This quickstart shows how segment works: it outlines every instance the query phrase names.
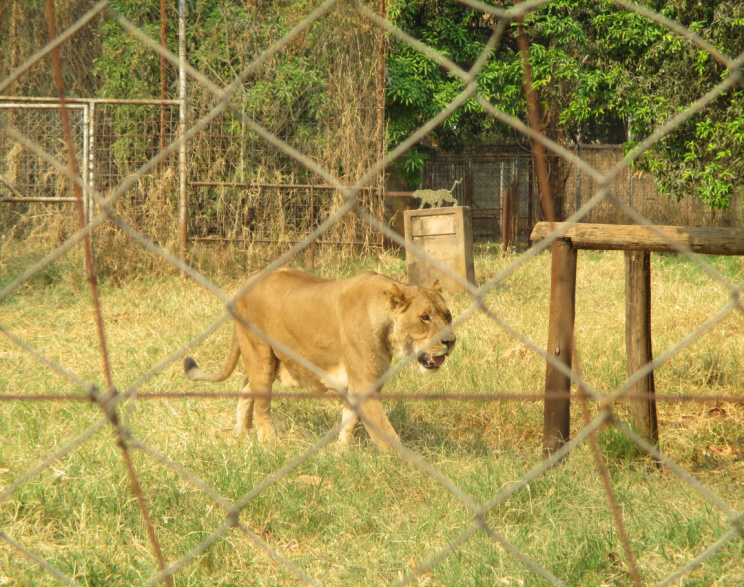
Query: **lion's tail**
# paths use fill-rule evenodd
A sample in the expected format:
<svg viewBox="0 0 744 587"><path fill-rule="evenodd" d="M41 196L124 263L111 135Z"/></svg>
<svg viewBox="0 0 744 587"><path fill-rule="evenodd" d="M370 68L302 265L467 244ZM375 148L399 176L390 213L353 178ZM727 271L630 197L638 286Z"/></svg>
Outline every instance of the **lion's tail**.
<svg viewBox="0 0 744 587"><path fill-rule="evenodd" d="M187 356L184 360L184 371L188 379L194 381L220 382L225 380L234 372L240 356L240 349L237 334L234 329L233 333L225 362L219 372L211 374L201 371L193 358Z"/></svg>

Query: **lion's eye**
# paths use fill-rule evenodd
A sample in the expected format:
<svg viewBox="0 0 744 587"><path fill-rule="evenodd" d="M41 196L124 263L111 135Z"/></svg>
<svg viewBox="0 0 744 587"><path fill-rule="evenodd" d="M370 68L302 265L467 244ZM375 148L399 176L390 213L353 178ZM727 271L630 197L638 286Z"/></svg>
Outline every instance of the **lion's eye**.
<svg viewBox="0 0 744 587"><path fill-rule="evenodd" d="M423 322L430 322L431 320L430 316L428 314L424 314L420 316L420 317Z"/></svg>
<svg viewBox="0 0 744 587"><path fill-rule="evenodd" d="M450 312L447 312L445 316L445 319L447 323L451 323L452 321L452 316Z"/></svg>

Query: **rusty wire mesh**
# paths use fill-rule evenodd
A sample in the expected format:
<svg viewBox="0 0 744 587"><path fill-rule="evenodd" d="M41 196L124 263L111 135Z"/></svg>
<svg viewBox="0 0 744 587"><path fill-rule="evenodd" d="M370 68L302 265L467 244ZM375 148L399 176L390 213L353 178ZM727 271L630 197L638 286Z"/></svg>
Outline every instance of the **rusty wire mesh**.
<svg viewBox="0 0 744 587"><path fill-rule="evenodd" d="M477 72L498 43L507 23L546 3L542 0L527 1L507 10L468 1L475 8L490 12L499 22L480 58L468 72L398 29L363 5L354 6L370 25L415 47L462 81L465 88L443 111L392 151L365 170L351 186L345 185L335 174L243 114L229 108L230 98L250 69L273 54L330 11L338 0L326 0L272 47L264 52L226 87L216 85L198 71L186 66L192 82L214 95L215 108L193 124L184 136L176 139L156 155L144 154L111 185L87 187L78 174L80 156L71 144L78 123L71 105L61 106L61 121L67 141L63 148L52 148L34 133L0 122L4 134L36 155L45 169L56 170L57 180L73 182L79 200L84 190L91 191L101 211L42 259L9 283L0 294L2 300L77 244L85 244L89 282L96 311L100 348L107 388L102 390L33 348L0 323L0 331L41 366L64 378L81 391L64 399L93 402L101 408L101 417L84 431L41 460L0 491L0 501L5 501L19 488L105 427L111 427L125 463L129 480L147 530L150 547L160 569L143 584L171 583L178 572L234 528L302 584L319 585L317 580L287 556L280 553L240 520L240 511L289 472L300 466L332 441L341 425L335 426L299 456L282 465L235 502L227 499L187 469L140 440L122 422L122 413L133 408L135 397L146 397L138 391L165 366L184 357L185 349L168 357L125 389L117 389L110 371L104 316L100 309L88 237L97 229L112 222L141 246L171 264L212 293L216 299L230 309L232 299L205 277L162 248L158 242L138 231L117 213L115 207L154 167L175 153L181 141L190 141L226 109L268 145L302 165L306 171L344 196L335 210L318 210L319 220L301 231L309 233L261 271L263 276L300 253L332 230L346 213L353 211L376 231L403 246L402 239L359 202L364 189L379 176L384 167L417 142L469 98L474 97L490 115L567 160L594 182L595 190L566 221L571 225L609 201L638 223L654 230L654 225L611 190L614 182L640 154L740 80L744 54L733 59L718 53L691 32L636 4L617 2L673 30L710 53L728 68L729 75L714 89L645 138L622 162L603 172L478 96ZM612 402L628 395L634 381L679 352L732 313L742 312L741 295L744 283L731 283L700 257L685 249L679 250L729 293L731 300L712 317L607 396L588 384L577 368L567 374L579 385L581 401L598 401L601 408L593 419L585 410L585 427L548 459L533 467L528 474L480 502L415 451L393 442L395 449L407 462L434 478L473 514L469 525L450 541L391 584L410 585L439 562L454 553L472 536L482 532L550 585L566 585L563 581L511 543L486 517L489 512L554 466L556 462L587 441L591 445L623 545L627 568L634 584L642 583L623 524L623 514L596 445L596 430L609 423L615 425L625 436L691 486L726 518L728 529L721 537L659 584L670 584L704 563L728 544L743 537L742 515L675 462L666 457L614 415ZM142 452L185 479L224 510L224 523L176 560L164 559L131 454L134 450ZM562 364L487 308L484 299L502 280L549 247L559 233L537 244L478 288L433 259L427 260L463 284L473 298L471 306L457 318L456 327L481 312L542 358L565 370ZM12 528L0 529L0 537L10 548L66 585L79 584L12 537ZM92 10L116 21L153 50L176 65L179 60L102 1ZM67 32L29 59L31 63L54 53L59 43L70 41ZM229 310L190 344L201 342L232 317ZM59 396L3 396L4 401L60 401ZM22 65L0 84L3 89L28 66ZM411 361L411 357L384 376L384 383ZM59 91L64 92L60 62L55 63ZM487 397L487 399L526 399L525 395ZM358 407L358 398L346 398L350 405ZM80 19L79 28L91 19L89 14ZM163 398L185 394L149 394ZM417 400L441 398L418 395Z"/></svg>

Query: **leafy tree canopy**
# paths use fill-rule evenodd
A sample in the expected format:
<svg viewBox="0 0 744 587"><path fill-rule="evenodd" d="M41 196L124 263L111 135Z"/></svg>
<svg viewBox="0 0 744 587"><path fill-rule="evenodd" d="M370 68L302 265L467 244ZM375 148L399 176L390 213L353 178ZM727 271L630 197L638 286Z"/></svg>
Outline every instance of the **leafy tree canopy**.
<svg viewBox="0 0 744 587"><path fill-rule="evenodd" d="M340 2L271 57L252 70L248 78L231 96L230 105L303 153L308 154L350 182L366 167L362 162L369 158L379 158L381 140L375 134L377 112L375 108L377 60L375 49L376 33L349 3ZM226 86L308 15L317 3L292 0L201 0L188 3L186 29L188 62L219 86ZM114 20L104 22L102 50L94 68L99 79L99 96L121 98L150 98L158 95L160 82L159 55L130 34ZM246 164L233 171L241 181L244 168L272 173L278 169L297 180L312 181L314 174L296 163L292 158L246 129L237 118L228 116L218 132L228 133L231 140L219 145L212 145L215 149L244 143L239 153L226 153L219 161L230 169L241 160ZM160 0L111 0L115 9L153 39L160 39ZM189 108L196 114L214 106L216 98L199 83L191 83L188 89ZM170 2L167 39L169 50L177 52L177 16ZM168 95L177 95L177 69L168 64Z"/></svg>
<svg viewBox="0 0 744 587"><path fill-rule="evenodd" d="M599 130L609 127L622 129L627 150L712 89L730 73L723 65L676 33L640 15L603 0L555 0L524 17L524 29L530 42L529 55L534 86L540 102L539 115L542 130L552 138L565 143L574 140L577 132L602 140ZM727 208L733 190L744 173L744 93L740 83L688 120L643 155L636 167L654 174L661 191L677 198L693 195L706 201L711 208ZM440 111L462 90L462 82L407 44L392 39L388 62L389 83L387 101L390 147L397 144ZM444 0L395 0L388 15L398 27L431 46L465 69L471 67L485 46L496 20L472 8ZM689 0L653 1L644 4L696 33L734 59L744 50L744 3L716 1L702 3ZM526 110L522 64L516 41L520 28L512 22L478 77L480 95L505 112L524 118ZM426 139L426 146L450 149L507 139L510 135L471 98ZM424 162L424 148L411 150L400 163L407 176L414 177Z"/></svg>

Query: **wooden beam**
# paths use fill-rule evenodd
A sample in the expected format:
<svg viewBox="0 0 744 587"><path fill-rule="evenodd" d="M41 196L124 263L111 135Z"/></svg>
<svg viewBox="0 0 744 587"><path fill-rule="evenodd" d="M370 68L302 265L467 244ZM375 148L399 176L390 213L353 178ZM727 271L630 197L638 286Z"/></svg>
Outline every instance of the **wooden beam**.
<svg viewBox="0 0 744 587"><path fill-rule="evenodd" d="M568 238L576 249L615 250L661 252L679 252L667 240L701 254L734 255L744 255L744 228L710 227L656 226L654 231L647 227L639 225L617 225L580 223L571 225L564 223L555 223L554 227L560 230L561 236ZM530 237L532 241L538 241L546 237L551 231L550 222L539 222L535 226ZM661 237L657 231L665 235L667 239Z"/></svg>

